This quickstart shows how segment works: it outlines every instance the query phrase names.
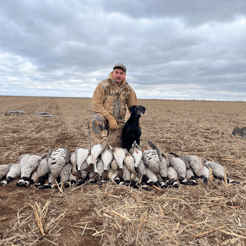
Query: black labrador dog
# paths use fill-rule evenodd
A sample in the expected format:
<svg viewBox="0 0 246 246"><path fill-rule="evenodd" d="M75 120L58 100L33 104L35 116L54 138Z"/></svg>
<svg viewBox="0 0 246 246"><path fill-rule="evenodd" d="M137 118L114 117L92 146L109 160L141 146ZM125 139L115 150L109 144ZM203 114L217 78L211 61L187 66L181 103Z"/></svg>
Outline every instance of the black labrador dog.
<svg viewBox="0 0 246 246"><path fill-rule="evenodd" d="M130 108L131 116L125 124L122 131L122 148L126 148L129 152L130 147L131 148L134 141L139 145L140 141L141 131L139 123L139 119L141 116L141 114L144 114L146 109L146 108L140 105L135 105L131 107Z"/></svg>

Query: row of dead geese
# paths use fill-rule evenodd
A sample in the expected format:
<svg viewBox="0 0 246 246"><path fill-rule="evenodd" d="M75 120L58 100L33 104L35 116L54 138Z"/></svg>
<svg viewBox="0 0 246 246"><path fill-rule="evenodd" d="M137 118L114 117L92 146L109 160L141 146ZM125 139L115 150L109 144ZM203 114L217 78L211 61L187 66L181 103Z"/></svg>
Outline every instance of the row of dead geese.
<svg viewBox="0 0 246 246"><path fill-rule="evenodd" d="M190 185L197 185L197 178L201 178L205 185L212 174L215 179L223 180L227 175L224 168L221 164L209 161L194 155L186 155L180 156L174 153L164 155L161 151L158 146L149 141L149 145L153 149L143 150L134 142L130 150L119 148L112 148L110 145L105 148L100 144L94 145L89 149L77 148L74 152L70 153L67 147L56 149L51 149L46 155L40 156L33 154L24 154L19 157L19 162L14 164L0 165L0 186L5 186L14 179L21 178L15 183L19 187L26 187L33 183L35 187L42 189L58 187L64 191L65 187L71 184L80 185L84 183L97 183L101 184L109 180L120 185L126 185L136 188L151 189L150 186L154 185L161 188L175 187L179 187L179 184ZM227 183L240 183L233 180L227 179Z"/></svg>

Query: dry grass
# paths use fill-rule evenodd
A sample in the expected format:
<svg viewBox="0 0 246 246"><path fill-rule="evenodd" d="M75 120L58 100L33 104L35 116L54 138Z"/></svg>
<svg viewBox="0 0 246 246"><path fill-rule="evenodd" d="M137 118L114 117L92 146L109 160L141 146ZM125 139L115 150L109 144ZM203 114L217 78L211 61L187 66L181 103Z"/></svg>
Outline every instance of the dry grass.
<svg viewBox="0 0 246 246"><path fill-rule="evenodd" d="M239 114L245 107L244 103L165 101L143 100L139 102L148 109L141 119L141 125L143 129L142 142L146 149L149 140L157 144L164 153L173 152L180 154L196 154L207 159L221 163L228 172L228 177L240 181L240 185L225 184L224 181L219 182L211 177L207 186L200 182L197 186L181 186L177 189L173 188L163 190L154 186L152 191L138 190L123 186L119 186L109 183L103 186L85 184L78 187L70 187L63 194L58 190L41 190L18 188L13 184L5 187L1 187L0 220L1 245L143 245L245 245L246 241L246 189L245 139L237 137L233 140L230 135L235 125L242 127L246 121L246 115ZM49 99L39 98L17 98L13 101L6 97L0 97L0 102L3 106L0 118L0 132L2 137L0 141L1 164L16 162L21 154L28 153L44 154L51 148L56 148L66 146L73 150L77 147L89 148L87 122L91 114L90 100L53 98ZM27 111L26 115L3 117L4 112L13 109ZM34 112L46 111L55 116L51 118L35 117ZM19 202L13 204L13 199Z"/></svg>
<svg viewBox="0 0 246 246"><path fill-rule="evenodd" d="M69 203L69 207L65 209L58 208L49 201L42 205L38 203L32 204L27 204L18 211L16 219L10 223L10 228L5 233L0 245L11 245L9 243L21 245L35 245L44 240L55 245L61 245L56 242L61 233L60 221L70 214L70 208L77 208L78 204L82 204L83 208L91 209L92 212L86 217L80 217L68 224L71 230L70 235L76 243L78 237L83 237L84 233L89 233L93 237L98 237L102 245L185 245L199 245L211 245L215 243L218 245L230 245L231 240L236 240L244 245L246 237L245 231L246 229L246 216L245 212L246 206L245 202L246 198L244 189L239 186L230 185L226 188L225 184L218 185L214 182L204 186L203 184L193 187L182 186L178 189L157 190L147 191L118 186L109 183L104 186L93 185L89 186L85 184L81 187L69 188L62 198L65 201ZM101 223L95 225L95 219Z"/></svg>
<svg viewBox="0 0 246 246"><path fill-rule="evenodd" d="M62 210L58 208L49 201L47 201L43 206L37 202L32 205L28 203L22 208L18 209L17 216L10 224L10 228L5 231L3 238L0 242L1 245L35 245L43 239L44 240L55 245L59 245L55 242L61 234L60 232L62 228L58 223L66 216L66 210Z"/></svg>

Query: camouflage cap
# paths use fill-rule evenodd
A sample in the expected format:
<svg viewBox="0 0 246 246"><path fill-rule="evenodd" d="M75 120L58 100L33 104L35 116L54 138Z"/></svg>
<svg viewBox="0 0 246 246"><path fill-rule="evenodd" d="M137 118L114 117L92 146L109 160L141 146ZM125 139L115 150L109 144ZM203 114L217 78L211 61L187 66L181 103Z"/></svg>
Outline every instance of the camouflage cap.
<svg viewBox="0 0 246 246"><path fill-rule="evenodd" d="M126 67L121 63L116 64L113 68L113 70L117 68L118 68L122 69L126 74Z"/></svg>

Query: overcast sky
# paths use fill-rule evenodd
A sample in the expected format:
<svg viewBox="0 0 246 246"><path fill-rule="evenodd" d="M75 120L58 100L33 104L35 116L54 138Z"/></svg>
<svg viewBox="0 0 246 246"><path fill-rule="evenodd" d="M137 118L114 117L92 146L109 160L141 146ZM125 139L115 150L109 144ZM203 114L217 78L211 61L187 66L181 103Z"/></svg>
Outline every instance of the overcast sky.
<svg viewBox="0 0 246 246"><path fill-rule="evenodd" d="M121 62L127 67L127 81L135 90L139 98L218 100L246 100L246 0L123 0L119 1L107 0L0 0L0 95L49 96L74 97L91 97L96 86L99 82L107 78L115 64Z"/></svg>

